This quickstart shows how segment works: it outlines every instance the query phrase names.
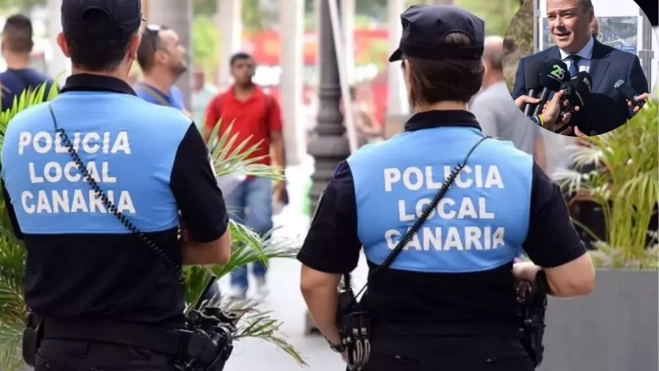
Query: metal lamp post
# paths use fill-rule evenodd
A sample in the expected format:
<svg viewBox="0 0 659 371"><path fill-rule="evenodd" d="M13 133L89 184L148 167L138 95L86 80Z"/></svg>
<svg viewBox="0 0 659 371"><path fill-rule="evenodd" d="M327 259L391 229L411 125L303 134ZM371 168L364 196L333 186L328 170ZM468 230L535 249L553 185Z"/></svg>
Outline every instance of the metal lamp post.
<svg viewBox="0 0 659 371"><path fill-rule="evenodd" d="M333 37L329 6L329 1L336 1L339 6L341 0L320 0L319 50L320 80L318 88L319 100L319 107L315 132L308 145L308 153L315 159L315 170L312 176L313 184L311 192L311 205L314 210L317 206L319 197L332 175L338 163L346 159L350 154L349 142L345 134L346 130L343 124L343 116L340 110L341 91L338 66Z"/></svg>
<svg viewBox="0 0 659 371"><path fill-rule="evenodd" d="M320 76L318 89L319 99L319 107L315 132L308 145L308 153L315 159L315 170L312 176L313 183L311 191L311 206L314 211L317 207L319 199L338 163L345 160L350 154L349 142L345 134L346 130L343 124L343 116L340 110L341 91L338 65L332 29L332 23L330 15L329 1L336 1L339 7L341 0L319 0L319 50ZM305 333L310 334L319 332L307 312L305 327Z"/></svg>

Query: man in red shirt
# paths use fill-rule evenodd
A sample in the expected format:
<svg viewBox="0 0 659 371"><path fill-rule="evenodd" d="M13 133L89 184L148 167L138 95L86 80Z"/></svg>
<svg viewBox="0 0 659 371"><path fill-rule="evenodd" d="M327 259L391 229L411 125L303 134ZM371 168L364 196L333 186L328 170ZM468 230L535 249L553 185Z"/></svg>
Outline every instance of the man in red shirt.
<svg viewBox="0 0 659 371"><path fill-rule="evenodd" d="M282 128L281 110L276 100L271 96L264 93L252 80L255 70L254 58L245 53L236 53L230 60L231 71L235 84L225 92L215 97L207 108L204 127L204 139L208 141L216 125L221 121L219 136L232 124L231 135L237 134L237 138L234 142L230 152L247 139L247 148L261 142L259 148L249 156L252 158L265 156L258 163L278 166L283 170L285 166L285 155ZM273 195L277 201L283 201L285 193L285 182L275 183L274 188L271 180L264 178L249 177L229 194L225 196L225 202L232 218L262 235L272 229L272 207ZM248 288L247 269L232 271L230 297L236 299L244 299ZM265 278L266 268L261 264L254 264L253 273L256 279L258 295L266 294Z"/></svg>

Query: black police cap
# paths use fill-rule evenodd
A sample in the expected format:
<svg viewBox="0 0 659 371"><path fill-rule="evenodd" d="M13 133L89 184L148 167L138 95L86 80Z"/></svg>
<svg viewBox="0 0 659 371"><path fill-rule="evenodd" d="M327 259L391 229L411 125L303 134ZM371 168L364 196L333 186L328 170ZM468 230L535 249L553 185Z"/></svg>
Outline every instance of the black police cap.
<svg viewBox="0 0 659 371"><path fill-rule="evenodd" d="M472 14L458 7L443 5L434 6L422 5L413 5L401 14L403 33L399 47L389 58L390 62L401 60L405 57L413 57L425 59L482 59L485 38L484 21ZM462 33L472 41L472 46L463 46L441 45L443 38L450 33Z"/></svg>
<svg viewBox="0 0 659 371"><path fill-rule="evenodd" d="M143 19L141 0L62 0L61 13L61 22L64 33L68 33L85 32L83 27L91 25L94 21L90 21L87 16L89 11L99 11L103 13L108 17L108 21L104 23L107 27L118 30L125 36L135 33L139 28Z"/></svg>

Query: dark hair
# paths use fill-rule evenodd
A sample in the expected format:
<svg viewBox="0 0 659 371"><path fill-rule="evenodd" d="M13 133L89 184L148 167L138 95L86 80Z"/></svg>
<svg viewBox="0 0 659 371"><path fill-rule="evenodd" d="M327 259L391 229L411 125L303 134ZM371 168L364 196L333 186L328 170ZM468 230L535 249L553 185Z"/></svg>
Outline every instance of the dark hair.
<svg viewBox="0 0 659 371"><path fill-rule="evenodd" d="M142 40L137 52L137 61L143 71L150 71L153 67L155 63L155 51L164 49L164 46L160 37L159 32L169 30L169 28L165 26L159 26L159 30L155 30L148 27L145 29L142 35Z"/></svg>
<svg viewBox="0 0 659 371"><path fill-rule="evenodd" d="M11 16L7 19L2 32L3 38L7 44L8 48L13 52L30 54L34 46L33 39L33 29L31 20L28 17L21 14L17 14Z"/></svg>
<svg viewBox="0 0 659 371"><path fill-rule="evenodd" d="M115 70L121 63L127 54L131 40L137 31L134 34L126 35L113 23L109 19L105 12L97 9L89 9L84 15L85 27L74 32L64 33L64 37L67 43L72 63L72 65L85 70L98 72Z"/></svg>
<svg viewBox="0 0 659 371"><path fill-rule="evenodd" d="M590 0L580 0L579 2L582 7L584 13L586 13L590 11L593 7L592 1Z"/></svg>
<svg viewBox="0 0 659 371"><path fill-rule="evenodd" d="M239 52L235 54L230 58L230 67L233 67L236 62L242 60L253 60L253 58L250 54L243 52Z"/></svg>
<svg viewBox="0 0 659 371"><path fill-rule="evenodd" d="M468 102L480 90L483 78L484 70L482 59L452 59L434 60L406 57L411 79L410 84L409 100L412 107L437 103L443 101L453 101ZM457 32L446 35L440 44L444 45L471 46L472 42L466 35Z"/></svg>

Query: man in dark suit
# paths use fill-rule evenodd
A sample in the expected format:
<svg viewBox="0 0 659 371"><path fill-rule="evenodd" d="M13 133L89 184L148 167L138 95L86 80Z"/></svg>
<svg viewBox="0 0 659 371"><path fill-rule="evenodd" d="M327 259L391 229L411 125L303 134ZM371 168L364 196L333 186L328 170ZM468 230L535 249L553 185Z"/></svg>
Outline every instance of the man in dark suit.
<svg viewBox="0 0 659 371"><path fill-rule="evenodd" d="M588 72L592 79L592 91L585 108L573 114L570 123L573 127L573 135L599 135L615 129L628 121L636 113L630 107L624 96L620 95L614 87L615 83L621 79L640 95L649 91L646 79L637 56L600 43L591 35L591 23L594 18L594 10L591 0L547 0L547 15L550 34L556 45L531 56L525 57L520 60L514 83L513 100L528 93L525 87L525 71L536 60L549 60L554 58L564 61L568 66L571 77L582 71Z"/></svg>

